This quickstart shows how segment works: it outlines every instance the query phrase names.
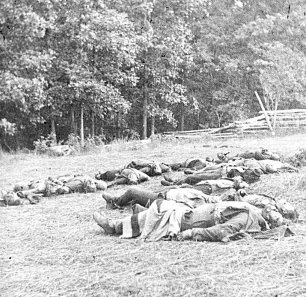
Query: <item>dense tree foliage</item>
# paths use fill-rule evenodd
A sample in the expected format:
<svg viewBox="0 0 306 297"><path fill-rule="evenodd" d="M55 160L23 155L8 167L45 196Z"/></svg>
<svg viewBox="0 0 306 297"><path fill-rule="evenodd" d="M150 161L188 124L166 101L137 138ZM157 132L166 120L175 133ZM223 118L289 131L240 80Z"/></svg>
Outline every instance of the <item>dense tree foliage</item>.
<svg viewBox="0 0 306 297"><path fill-rule="evenodd" d="M234 120L247 118L261 110L253 91L258 92L263 99L267 109L303 107L306 103L306 5L300 0L122 0L1 0L0 19L0 127L1 145L6 149L31 146L36 138L50 134L58 140L66 140L70 132L80 136L81 142L88 136L102 135L106 141L118 137L145 137L171 129L192 129L221 126Z"/></svg>

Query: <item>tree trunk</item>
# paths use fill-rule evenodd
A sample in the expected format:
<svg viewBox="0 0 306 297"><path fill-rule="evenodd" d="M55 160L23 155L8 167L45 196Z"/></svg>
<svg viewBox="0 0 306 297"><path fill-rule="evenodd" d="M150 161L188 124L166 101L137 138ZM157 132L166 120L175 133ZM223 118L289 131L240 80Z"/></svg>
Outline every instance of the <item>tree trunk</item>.
<svg viewBox="0 0 306 297"><path fill-rule="evenodd" d="M95 114L92 110L91 123L91 132L93 138L95 135Z"/></svg>
<svg viewBox="0 0 306 297"><path fill-rule="evenodd" d="M71 133L75 134L76 136L77 132L77 124L75 118L75 110L73 106L71 109Z"/></svg>
<svg viewBox="0 0 306 297"><path fill-rule="evenodd" d="M76 119L75 121L75 129L74 127L75 133L74 133L77 137L78 134L78 130L79 132L78 127L78 123Z"/></svg>
<svg viewBox="0 0 306 297"><path fill-rule="evenodd" d="M221 121L222 115L220 116L218 112L219 111L215 111L218 121L218 127L221 128Z"/></svg>
<svg viewBox="0 0 306 297"><path fill-rule="evenodd" d="M120 111L118 112L117 125L117 129L118 127L117 134L117 138L120 139L122 134L122 115Z"/></svg>
<svg viewBox="0 0 306 297"><path fill-rule="evenodd" d="M147 112L148 98L147 81L147 75L146 66L144 66L145 76L144 89L143 96L144 94L143 111L143 130L142 139L146 139L147 137Z"/></svg>
<svg viewBox="0 0 306 297"><path fill-rule="evenodd" d="M152 115L151 122L151 136L154 136L155 134L155 117L156 116Z"/></svg>
<svg viewBox="0 0 306 297"><path fill-rule="evenodd" d="M181 112L180 127L180 131L184 131L184 120L185 122L184 107L182 103L181 106Z"/></svg>
<svg viewBox="0 0 306 297"><path fill-rule="evenodd" d="M200 127L200 109L198 109L197 114L197 128L199 131Z"/></svg>
<svg viewBox="0 0 306 297"><path fill-rule="evenodd" d="M155 135L155 112L153 108L151 119L151 136ZM155 97L153 96L152 103L154 109L155 103Z"/></svg>
<svg viewBox="0 0 306 297"><path fill-rule="evenodd" d="M80 135L81 147L84 147L84 109L83 105L81 105L80 120Z"/></svg>
<svg viewBox="0 0 306 297"><path fill-rule="evenodd" d="M3 143L7 148L9 152L12 152L12 148L8 145L5 139L3 139ZM1 146L0 149L1 151Z"/></svg>
<svg viewBox="0 0 306 297"><path fill-rule="evenodd" d="M104 135L104 128L103 119L101 119L100 122L100 135Z"/></svg>
<svg viewBox="0 0 306 297"><path fill-rule="evenodd" d="M146 49L144 60L144 85L143 94L144 98L143 107L143 124L142 139L146 139L147 137L147 113L148 97L147 82L148 78L146 66L147 61L146 57L147 53L147 51ZM144 29L147 22L147 12L144 13L144 18L143 29ZM147 1L148 0L144 0L144 5L146 8Z"/></svg>
<svg viewBox="0 0 306 297"><path fill-rule="evenodd" d="M93 138L95 135L95 115L94 111L92 111L91 126L91 132ZM93 65L93 67L95 67L96 61L96 51L95 46L93 46L92 53L93 57L92 61Z"/></svg>
<svg viewBox="0 0 306 297"><path fill-rule="evenodd" d="M51 135L52 143L55 144L57 143L56 136L56 130L55 121L53 117L51 120L51 133L50 133Z"/></svg>

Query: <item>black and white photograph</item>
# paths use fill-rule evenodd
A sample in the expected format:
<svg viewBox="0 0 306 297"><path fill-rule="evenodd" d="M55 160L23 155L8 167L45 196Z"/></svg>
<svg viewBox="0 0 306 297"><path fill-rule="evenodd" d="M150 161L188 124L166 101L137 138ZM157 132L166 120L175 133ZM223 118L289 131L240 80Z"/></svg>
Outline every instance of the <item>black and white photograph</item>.
<svg viewBox="0 0 306 297"><path fill-rule="evenodd" d="M306 297L306 0L0 0L0 297L302 297Z"/></svg>

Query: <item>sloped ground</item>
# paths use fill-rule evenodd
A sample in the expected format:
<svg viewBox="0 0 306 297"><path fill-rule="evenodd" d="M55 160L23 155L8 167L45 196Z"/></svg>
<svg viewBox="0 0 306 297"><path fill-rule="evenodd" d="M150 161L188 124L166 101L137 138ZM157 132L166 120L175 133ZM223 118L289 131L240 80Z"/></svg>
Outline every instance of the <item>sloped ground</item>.
<svg viewBox="0 0 306 297"><path fill-rule="evenodd" d="M306 169L302 168L299 173L288 173L263 176L260 182L252 186L252 191L285 197L300 210L300 222L293 227L297 235L279 240L243 240L229 243L173 242L144 243L136 239L128 240L106 235L100 229L92 220L93 211L105 205L100 193L88 194L74 194L43 199L39 204L20 207L0 208L0 296L192 296L306 296L306 229L304 221L306 220ZM4 155L0 161L0 189L9 189L16 182L68 173L83 172L92 176L100 170L119 168L135 158L147 158L166 162L183 161L188 157L197 156L201 157L214 156L219 152L230 151L234 154L253 147L263 146L289 156L306 145L306 135L299 134L293 136L213 142L204 139L197 142L178 142L164 143L154 142L147 147L137 150L126 150L122 144L87 155L53 158L28 155ZM132 212L127 209L123 211L113 210L104 210L110 218L122 217ZM162 189L159 177L140 185L155 190ZM128 186L118 186L108 191L117 194L123 193Z"/></svg>

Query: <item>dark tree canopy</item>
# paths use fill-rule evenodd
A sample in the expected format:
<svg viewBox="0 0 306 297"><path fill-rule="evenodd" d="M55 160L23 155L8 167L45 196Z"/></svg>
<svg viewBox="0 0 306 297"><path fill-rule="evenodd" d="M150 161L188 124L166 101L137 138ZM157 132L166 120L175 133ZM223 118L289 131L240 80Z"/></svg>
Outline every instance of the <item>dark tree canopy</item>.
<svg viewBox="0 0 306 297"><path fill-rule="evenodd" d="M100 0L30 0L2 0L0 14L0 125L1 145L5 150L32 146L35 139L55 132L58 140L66 140L70 132L85 137L103 134L106 140L131 135L140 135L144 138L168 130L222 126L234 120L250 117L260 110L253 91L261 94L267 109L282 108L298 108L306 105L306 4L299 0L286 1L272 0L251 1L247 0Z"/></svg>

